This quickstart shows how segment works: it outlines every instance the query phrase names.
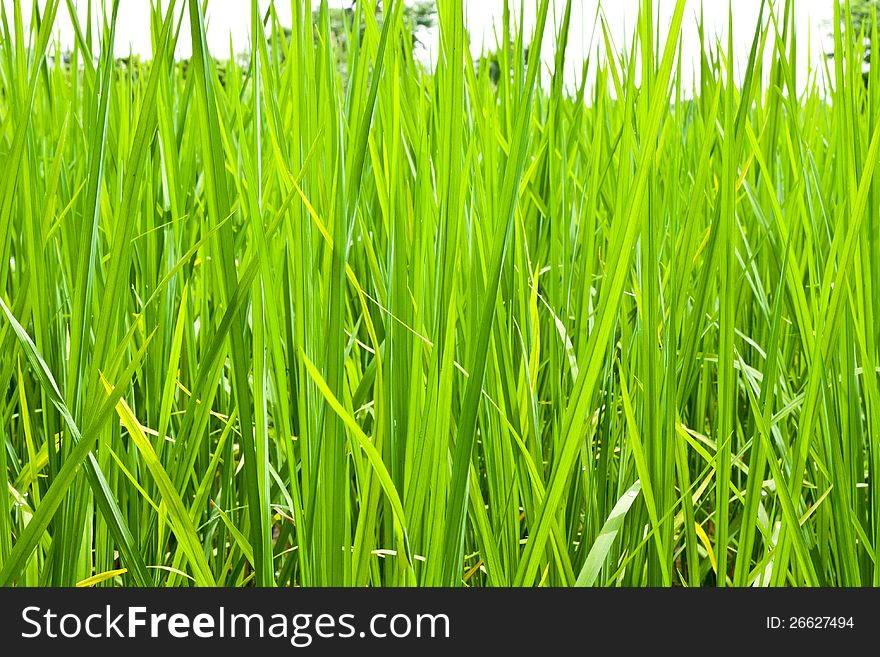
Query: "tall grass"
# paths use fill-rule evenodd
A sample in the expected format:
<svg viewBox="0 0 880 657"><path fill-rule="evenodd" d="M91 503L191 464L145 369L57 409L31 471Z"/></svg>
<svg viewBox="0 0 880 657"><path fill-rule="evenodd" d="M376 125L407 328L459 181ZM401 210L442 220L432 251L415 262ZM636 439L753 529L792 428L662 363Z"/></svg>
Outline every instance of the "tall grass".
<svg viewBox="0 0 880 657"><path fill-rule="evenodd" d="M252 5L252 51L248 63L207 48L205 7L196 0L172 2L151 11L152 62L122 66L112 58L118 3L88 6L104 29L74 19L76 40L66 65L52 39L59 1L47 0L27 22L18 2L3 5L0 81L0 581L5 585L706 586L879 585L880 359L880 61L872 62L867 87L861 77L862 41L851 32L848 4L835 7L835 57L796 80L794 1L765 3L745 68L734 71L733 35L720 42L701 36L702 62L693 84L686 82L678 39L694 8L678 0L670 24L658 24L651 0L644 0L630 46L617 55L603 23L596 34L608 55L593 55L575 87L563 82L572 3L553 21L549 0L539 0L535 32L527 34L505 9L498 80L472 61L461 0L439 1L440 59L430 71L415 58L401 2L386 0L381 22L371 1L358 2L344 53L334 47L326 3L315 17L305 2L293 1L289 40L273 10ZM173 60L176 42L190 29L194 55L186 68ZM541 43L556 42L555 73L542 76Z"/></svg>

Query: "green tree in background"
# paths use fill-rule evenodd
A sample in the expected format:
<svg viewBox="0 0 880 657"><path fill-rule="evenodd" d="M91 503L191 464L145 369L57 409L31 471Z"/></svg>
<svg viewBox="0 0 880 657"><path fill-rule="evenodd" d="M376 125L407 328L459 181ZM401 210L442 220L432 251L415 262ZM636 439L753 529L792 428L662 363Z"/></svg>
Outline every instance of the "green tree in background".
<svg viewBox="0 0 880 657"><path fill-rule="evenodd" d="M348 48L355 24L358 19L358 2L363 0L352 0L347 7L328 7L328 25L336 57L337 64L341 71L345 80L346 76ZM420 42L418 35L420 30L433 28L436 23L436 4L434 0L416 0L415 2L407 3L404 8L404 21L408 26L413 47ZM384 12L384 4L381 0L376 3L375 11L378 24L381 28ZM317 26L320 21L320 7L313 9L313 23ZM364 22L361 14L358 27L358 34L362 35L364 28ZM290 30L285 27L284 31L286 39L290 37Z"/></svg>
<svg viewBox="0 0 880 657"><path fill-rule="evenodd" d="M880 0L851 0L850 8L851 16L851 27L854 34L861 34L864 49L862 77L867 85L872 46L871 39L874 17L880 7ZM841 2L840 13L842 26L846 29L845 6ZM835 53L831 52L828 56L833 58Z"/></svg>

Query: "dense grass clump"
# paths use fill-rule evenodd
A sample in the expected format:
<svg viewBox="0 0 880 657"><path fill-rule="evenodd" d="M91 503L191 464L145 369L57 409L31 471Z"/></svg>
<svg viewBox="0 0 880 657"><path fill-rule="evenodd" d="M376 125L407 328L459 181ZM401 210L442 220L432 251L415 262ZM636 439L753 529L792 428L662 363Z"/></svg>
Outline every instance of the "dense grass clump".
<svg viewBox="0 0 880 657"><path fill-rule="evenodd" d="M440 56L435 70L416 61L401 2L386 0L381 21L371 1L358 3L343 52L334 47L327 14L294 0L291 29L252 4L253 53L244 59L207 51L201 2L182 0L152 11L153 60L122 65L112 57L116 7L107 7L102 31L76 24L76 45L66 60L50 42L59 0L48 0L25 31L19 3L3 6L0 70L0 584L204 585L733 586L880 584L880 320L880 59L862 84L862 40L851 33L848 6L835 10L835 56L804 81L795 78L794 1L766 3L745 68L732 70L733 44L704 41L696 82L686 84L678 46L686 5L679 0L670 24L656 24L652 2L645 0L629 49L617 55L601 25L595 39L604 44L573 88L562 80L571 2L557 22L541 0L534 34L524 34L507 11L494 71L471 60L461 0L439 1ZM182 29L192 31L193 57L185 68L171 56ZM556 39L555 74L542 75L541 43Z"/></svg>

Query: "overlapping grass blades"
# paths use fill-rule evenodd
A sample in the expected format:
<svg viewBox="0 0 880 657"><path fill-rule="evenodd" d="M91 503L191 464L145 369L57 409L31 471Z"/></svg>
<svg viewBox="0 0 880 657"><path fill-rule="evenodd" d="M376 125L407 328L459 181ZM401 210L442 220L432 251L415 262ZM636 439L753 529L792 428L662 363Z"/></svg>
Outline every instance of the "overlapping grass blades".
<svg viewBox="0 0 880 657"><path fill-rule="evenodd" d="M252 50L244 59L208 50L205 28L214 3L180 0L151 8L152 61L118 61L112 56L119 3L90 4L65 57L51 41L59 3L49 1L27 21L18 2L4 9L0 48L0 514L0 583L7 585L705 586L878 585L880 434L880 236L880 63L862 77L863 48L846 3L835 7L835 59L813 64L809 80L797 80L794 1L765 2L743 69L735 69L734 37L714 42L700 26L702 57L695 81L686 76L679 39L698 7L677 1L670 22L658 22L655 3L644 0L631 41L618 53L600 13L592 54L575 86L565 83L565 44L573 38L572 3L537 2L535 28L527 32L506 7L497 54L473 61L461 0L438 1L439 54L435 68L418 61L402 1L360 1L340 36L334 8L292 1L292 24L284 30L272 5L250 2ZM192 37L193 57L185 65L172 57L183 29ZM555 72L545 76L541 45L553 42Z"/></svg>

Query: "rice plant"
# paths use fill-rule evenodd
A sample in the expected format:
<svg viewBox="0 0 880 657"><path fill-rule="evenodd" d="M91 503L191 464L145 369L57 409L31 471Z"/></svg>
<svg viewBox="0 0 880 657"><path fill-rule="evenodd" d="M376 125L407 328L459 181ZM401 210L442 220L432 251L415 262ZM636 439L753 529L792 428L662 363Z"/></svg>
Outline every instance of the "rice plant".
<svg viewBox="0 0 880 657"><path fill-rule="evenodd" d="M880 207L880 61L871 61L867 85L862 82L863 38L853 32L849 2L835 6L833 59L813 63L807 80L797 79L794 1L764 2L745 67L736 67L732 40L701 35L701 64L692 82L682 66L680 36L685 21L699 20L699 4L677 0L670 24L658 22L654 2L643 0L631 39L618 51L601 16L577 85L563 80L572 1L554 21L549 0L539 0L533 32L506 7L493 69L472 60L461 0L438 0L439 56L435 67L417 59L401 0L357 2L340 49L327 7L293 0L291 26L251 0L251 53L209 52L204 30L211 4L182 0L151 4L151 61L113 59L119 2L91 3L81 23L72 5L75 45L64 53L53 39L60 0L45 0L26 18L18 1L3 4L0 68L0 583L7 586L880 586L880 493ZM186 64L173 58L183 32L189 30L194 53ZM542 43L557 48L552 68L541 62Z"/></svg>

